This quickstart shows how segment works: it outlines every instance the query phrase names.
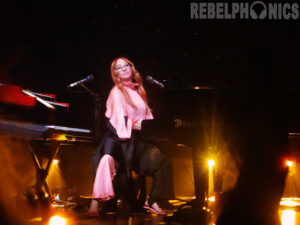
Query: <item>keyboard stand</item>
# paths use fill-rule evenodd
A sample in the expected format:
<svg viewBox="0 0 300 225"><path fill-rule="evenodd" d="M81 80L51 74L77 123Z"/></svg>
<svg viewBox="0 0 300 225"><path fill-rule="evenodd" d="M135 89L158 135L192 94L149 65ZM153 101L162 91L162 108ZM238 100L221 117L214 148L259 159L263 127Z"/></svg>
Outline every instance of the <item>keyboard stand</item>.
<svg viewBox="0 0 300 225"><path fill-rule="evenodd" d="M61 144L62 143L56 142L53 147L56 149L51 153L51 154L45 168L43 168L35 152L29 144L29 146L32 156L33 162L36 168L36 180L35 187L38 191L42 191L42 188L43 186L50 200L51 203L53 199L53 198L52 194L48 185L47 180L46 180L53 161L57 154L60 148Z"/></svg>

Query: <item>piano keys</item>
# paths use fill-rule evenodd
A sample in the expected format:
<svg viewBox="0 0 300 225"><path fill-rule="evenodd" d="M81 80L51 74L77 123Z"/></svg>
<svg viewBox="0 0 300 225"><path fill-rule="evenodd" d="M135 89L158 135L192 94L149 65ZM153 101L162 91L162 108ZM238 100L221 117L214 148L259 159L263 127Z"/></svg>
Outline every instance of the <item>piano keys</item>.
<svg viewBox="0 0 300 225"><path fill-rule="evenodd" d="M0 134L5 135L10 135L8 136L32 140L50 141L73 142L93 142L92 131L88 129L77 128L60 126L53 125L49 125L35 124L23 122L13 121L0 120Z"/></svg>

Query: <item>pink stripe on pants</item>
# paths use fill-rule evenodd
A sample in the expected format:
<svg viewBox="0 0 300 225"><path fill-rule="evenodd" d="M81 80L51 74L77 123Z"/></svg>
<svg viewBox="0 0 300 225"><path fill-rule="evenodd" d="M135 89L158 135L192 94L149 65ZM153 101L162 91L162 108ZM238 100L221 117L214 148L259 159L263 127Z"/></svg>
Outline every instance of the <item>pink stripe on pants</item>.
<svg viewBox="0 0 300 225"><path fill-rule="evenodd" d="M96 173L93 189L93 198L95 198L104 200L108 200L114 197L115 195L114 193L112 181L116 174L116 166L118 166L118 164L114 159L112 156L105 154L101 159L98 166Z"/></svg>

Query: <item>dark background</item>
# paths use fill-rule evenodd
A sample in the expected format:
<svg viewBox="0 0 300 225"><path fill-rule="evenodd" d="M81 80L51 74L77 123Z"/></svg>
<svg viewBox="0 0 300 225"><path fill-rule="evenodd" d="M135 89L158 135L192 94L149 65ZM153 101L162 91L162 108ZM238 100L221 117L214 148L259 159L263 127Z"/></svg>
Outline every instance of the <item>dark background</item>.
<svg viewBox="0 0 300 225"><path fill-rule="evenodd" d="M210 20L190 19L190 1L161 1L155 0L107 1L65 1L12 1L1 3L0 56L0 72L1 82L14 84L38 92L56 93L58 101L70 102L70 112L67 120L69 125L90 128L93 123L93 99L86 93L76 93L67 91L66 86L91 74L95 74L95 80L86 85L103 97L103 105L109 90L113 84L110 77L109 66L114 57L123 55L132 60L143 77L149 75L159 80L167 80L171 88L188 88L194 86L233 87L273 87L278 90L282 91L281 100L289 115L291 127L298 127L298 103L299 91L297 79L300 70L299 61L300 55L299 20ZM146 84L150 99L150 103L155 109L155 100L151 101L152 92L159 92L156 87Z"/></svg>
<svg viewBox="0 0 300 225"><path fill-rule="evenodd" d="M279 198L280 188L284 186L284 174L279 174L274 163L285 152L280 147L287 137L286 126L291 131L300 132L300 95L298 78L300 70L300 43L299 20L210 20L190 19L190 1L126 0L81 1L77 3L73 1L13 1L0 2L0 83L14 84L33 91L55 93L58 101L71 103L69 112L58 116L57 124L74 127L93 128L93 98L86 92L69 91L65 88L71 83L82 79L90 74L94 74L95 80L86 85L100 95L104 106L109 91L113 85L109 69L111 61L117 56L124 56L133 61L144 79L148 74L161 81L166 80L167 87L163 90L145 82L145 87L148 93L150 106L153 110L155 118L159 119L158 112L164 109L176 118L183 118L201 126L204 119L211 127L207 136L213 142L217 142L218 127L215 123L213 116L218 115L230 132L224 132L228 137L226 144L233 142L233 148L228 147L234 159L243 158L245 162L240 188L249 201L237 195L233 199L235 208L227 214L231 219L239 215L242 219L244 214L240 213L248 203L259 197L259 201L267 204L257 204L257 210L271 216L266 210L278 204ZM63 172L69 187L77 187L79 193L91 193L92 177L89 169L90 159L95 147L78 146L78 151L72 147L69 151L60 151L61 164ZM204 132L196 127L191 129L187 126L183 132L174 135L174 143L202 144L197 149L203 150L205 146ZM213 87L221 95L215 95L217 104L211 104L212 96L201 89L195 94L194 86ZM158 122L161 133L170 134L166 125ZM197 113L210 107L207 118ZM244 218L250 218L247 210ZM248 184L253 184L255 188L250 188ZM257 189L261 195L254 193ZM197 163L197 157L192 159ZM102 108L102 115L106 107Z"/></svg>

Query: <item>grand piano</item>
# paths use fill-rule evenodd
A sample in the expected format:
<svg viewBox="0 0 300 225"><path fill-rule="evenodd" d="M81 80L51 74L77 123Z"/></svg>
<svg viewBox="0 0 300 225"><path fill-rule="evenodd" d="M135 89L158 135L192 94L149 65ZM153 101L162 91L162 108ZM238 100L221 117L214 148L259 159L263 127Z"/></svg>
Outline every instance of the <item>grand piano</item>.
<svg viewBox="0 0 300 225"><path fill-rule="evenodd" d="M207 197L208 173L204 168L204 164L200 157L210 152L208 147L216 141L221 140L223 134L219 133L219 138L217 135L222 128L215 118L216 114L224 116L224 111L229 119L225 125L231 127L240 125L231 123L236 115L241 115L238 121L243 125L249 125L259 123L253 119L256 111L259 111L260 115L268 115L273 118L279 118L277 124L283 123L285 128L287 127L289 131L289 141L290 147L299 149L299 104L297 104L299 97L299 93L281 92L269 92L269 89L258 89L265 95L261 96L254 92L256 95L250 95L242 89L225 88L217 90L213 88L205 87L195 87L193 88L175 88L157 89L151 93L147 92L150 97L150 107L152 107L156 120L152 121L146 121L143 125L143 131L147 132L145 136L150 137L157 143L167 143L165 146L170 149L188 147L192 149L192 154L195 188L196 201L191 203L195 212L192 213L202 218L205 222L205 215L199 216L203 212L202 208L206 206L205 198ZM260 121L266 130L271 134L274 123L268 122ZM282 138L282 133L279 126L275 125L274 136L279 129ZM248 135L247 131L248 127L244 126L243 135ZM263 106L270 101L270 105L263 107L252 107L255 106ZM253 137L264 137L263 133ZM264 112L265 108L270 111ZM244 119L249 121L242 121Z"/></svg>
<svg viewBox="0 0 300 225"><path fill-rule="evenodd" d="M206 204L205 200L207 193L207 171L201 157L206 152L207 152L212 131L215 127L214 120L214 108L215 91L214 87L206 86L194 86L196 87L185 88L167 87L163 89L153 88L148 90L149 104L153 111L154 117L154 121L143 121L142 128L145 138L159 147L163 151L171 156L176 152L182 152L188 150L192 152L193 175L195 188L195 201L192 201L193 209L197 215L204 213L202 209ZM206 217L202 214L201 218Z"/></svg>
<svg viewBox="0 0 300 225"><path fill-rule="evenodd" d="M44 93L39 93L23 89L19 86L0 83L0 135L4 137L15 138L25 140L25 143L29 143L26 147L30 151L36 170L36 178L35 187L37 191L42 192L43 187L45 189L46 193L49 197L50 201L53 200L52 195L46 180L51 165L62 145L67 145L85 142L86 143L93 143L94 139L92 130L88 129L64 126L56 124L56 116L58 113L67 114L69 109L69 104L56 101L56 97L54 94ZM38 154L42 152L45 144L52 147L50 153L47 155L48 161L44 168Z"/></svg>

